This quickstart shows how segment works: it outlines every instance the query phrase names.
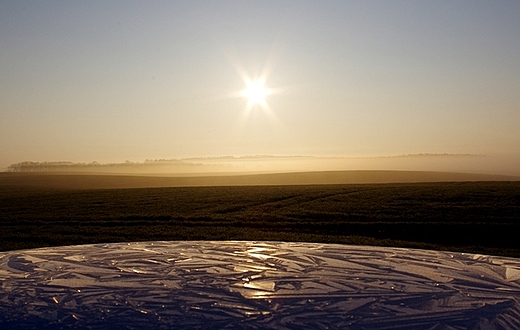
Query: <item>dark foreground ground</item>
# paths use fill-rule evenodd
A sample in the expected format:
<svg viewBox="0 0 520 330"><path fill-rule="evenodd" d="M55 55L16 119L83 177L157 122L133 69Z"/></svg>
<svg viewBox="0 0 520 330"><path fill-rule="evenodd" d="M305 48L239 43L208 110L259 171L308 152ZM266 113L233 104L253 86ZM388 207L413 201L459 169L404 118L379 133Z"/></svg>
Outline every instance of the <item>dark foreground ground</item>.
<svg viewBox="0 0 520 330"><path fill-rule="evenodd" d="M278 240L394 246L458 251L520 257L520 182L457 182L319 185L244 186L101 189L81 189L11 185L4 182L0 187L0 251L48 246L109 242L163 240Z"/></svg>

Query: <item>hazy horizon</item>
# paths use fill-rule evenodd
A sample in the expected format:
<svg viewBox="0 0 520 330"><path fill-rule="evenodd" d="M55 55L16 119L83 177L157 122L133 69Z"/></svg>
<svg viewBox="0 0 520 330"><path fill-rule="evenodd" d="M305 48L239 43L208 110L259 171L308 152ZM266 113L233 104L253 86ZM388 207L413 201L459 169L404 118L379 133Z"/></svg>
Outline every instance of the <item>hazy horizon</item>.
<svg viewBox="0 0 520 330"><path fill-rule="evenodd" d="M399 1L302 1L160 1L152 3L133 1L54 2L4 1L0 3L0 172L21 161L52 162L58 161L111 163L142 162L148 159L180 159L243 155L308 156L317 158L307 163L263 163L263 170L392 169L487 173L520 176L520 1L449 1L421 2ZM384 159L409 154L441 154L440 158ZM336 157L331 163L316 160ZM459 155L444 159L442 154Z"/></svg>
<svg viewBox="0 0 520 330"><path fill-rule="evenodd" d="M157 174L169 176L216 175L228 175L264 173L308 172L325 171L413 171L501 175L513 178L520 178L520 171L516 164L517 159L509 159L493 157L483 155L461 154L409 154L407 155L367 157L323 157L296 155L255 155L237 156L199 157L175 159L147 159L141 162L128 160L114 163L60 161L54 162L43 161L43 162L28 161L12 164L3 172L60 172L122 174Z"/></svg>

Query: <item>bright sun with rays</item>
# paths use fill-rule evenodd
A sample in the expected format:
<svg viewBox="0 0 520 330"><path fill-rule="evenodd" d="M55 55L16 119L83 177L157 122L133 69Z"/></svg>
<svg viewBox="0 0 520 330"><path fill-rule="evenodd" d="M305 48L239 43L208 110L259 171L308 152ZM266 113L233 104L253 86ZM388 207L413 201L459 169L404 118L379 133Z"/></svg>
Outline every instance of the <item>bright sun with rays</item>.
<svg viewBox="0 0 520 330"><path fill-rule="evenodd" d="M257 81L255 82L250 82L247 87L247 88L244 92L245 96L248 98L248 102L252 104L260 104L264 102L265 102L265 97L267 94L267 89L266 89L261 81Z"/></svg>
<svg viewBox="0 0 520 330"><path fill-rule="evenodd" d="M262 80L252 81L248 80L246 83L246 88L241 93L243 97L247 98L248 102L248 108L251 108L257 105L264 107L266 106L266 102L265 97L270 94L270 90L266 88Z"/></svg>
<svg viewBox="0 0 520 330"><path fill-rule="evenodd" d="M243 113L243 120L247 119L249 115L259 110L268 116L272 120L276 122L279 120L271 108L268 102L268 97L274 94L278 94L282 92L281 88L272 89L266 86L266 82L268 79L269 74L271 70L272 63L268 60L262 71L259 75L252 76L243 68L239 65L235 64L237 71L245 85L243 89L229 94L233 98L237 97L246 99L247 103Z"/></svg>

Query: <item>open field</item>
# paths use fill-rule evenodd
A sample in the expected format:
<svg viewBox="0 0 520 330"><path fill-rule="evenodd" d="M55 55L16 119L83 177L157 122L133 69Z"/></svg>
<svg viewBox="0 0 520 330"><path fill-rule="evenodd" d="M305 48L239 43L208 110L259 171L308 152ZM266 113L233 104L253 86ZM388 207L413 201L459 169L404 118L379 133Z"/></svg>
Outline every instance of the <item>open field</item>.
<svg viewBox="0 0 520 330"><path fill-rule="evenodd" d="M401 178L403 183L377 183L361 184L341 181L337 184L312 184L311 174L298 174L303 185L287 185L290 179L297 183L296 174L285 174L286 185L275 185L264 177L262 182L267 185L248 186L253 178L226 177L237 185L226 182L226 178L165 178L163 184L169 183L174 187L157 187L159 178L141 177L128 178L115 176L48 175L5 173L0 174L0 250L8 250L46 246L109 242L157 240L268 240L301 241L395 246L462 251L520 257L520 181L476 181L458 180L450 173L446 178L461 182L432 182L414 183L421 178L418 172L407 177L397 171L394 178ZM203 180L222 180L214 186L175 187L171 180L190 180L203 185ZM329 183L331 176L342 176L339 172L316 174L314 178L321 175L322 183ZM374 171L371 176L383 175Z"/></svg>
<svg viewBox="0 0 520 330"><path fill-rule="evenodd" d="M8 189L12 191L18 189L36 188L47 189L102 189L125 188L175 187L184 186L226 186L249 185L291 185L381 183L436 182L496 181L520 181L520 177L500 175L460 173L421 171L362 170L354 170L350 171L325 171L274 173L262 173L232 172L215 174L207 173L203 175L196 176L189 174L182 175L176 174L170 176L163 174L115 174L83 173L65 172L61 173L51 172L0 173L0 189Z"/></svg>

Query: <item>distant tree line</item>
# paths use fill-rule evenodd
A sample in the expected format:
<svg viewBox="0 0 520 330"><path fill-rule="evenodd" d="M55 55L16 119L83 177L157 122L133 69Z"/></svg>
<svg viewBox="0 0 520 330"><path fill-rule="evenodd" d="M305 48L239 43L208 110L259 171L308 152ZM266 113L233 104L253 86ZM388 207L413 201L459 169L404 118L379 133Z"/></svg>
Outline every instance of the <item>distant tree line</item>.
<svg viewBox="0 0 520 330"><path fill-rule="evenodd" d="M175 159L156 159L154 160L148 159L143 163L127 161L120 163L113 163L101 164L98 162L94 161L90 163L76 163L67 161L47 162L40 162L26 161L10 165L7 169L8 172L44 172L51 171L55 172L64 171L93 171L116 168L138 168L154 166L176 166L174 165L192 166L197 164L190 163Z"/></svg>
<svg viewBox="0 0 520 330"><path fill-rule="evenodd" d="M463 156L467 157L484 156L482 155L471 154L467 154L447 153L418 153L416 154L405 154L397 156L395 157L412 157L431 156L456 156L458 157Z"/></svg>

